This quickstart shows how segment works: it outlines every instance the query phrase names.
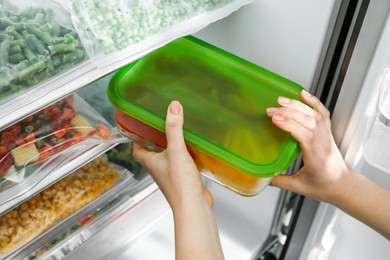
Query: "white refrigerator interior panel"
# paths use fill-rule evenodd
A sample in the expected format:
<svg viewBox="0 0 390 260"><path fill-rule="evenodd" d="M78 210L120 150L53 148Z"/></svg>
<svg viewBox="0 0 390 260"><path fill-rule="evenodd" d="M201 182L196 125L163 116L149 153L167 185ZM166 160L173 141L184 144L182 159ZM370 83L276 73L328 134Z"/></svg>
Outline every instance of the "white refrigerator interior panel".
<svg viewBox="0 0 390 260"><path fill-rule="evenodd" d="M339 4L337 0L294 0L290 1L280 0L258 0L243 8L224 19L209 26L196 34L196 36L260 66L300 84L304 88L309 89L313 82L318 64L320 60L326 38L334 9Z"/></svg>
<svg viewBox="0 0 390 260"><path fill-rule="evenodd" d="M214 209L222 245L226 260L248 260L252 259L265 241L269 233L280 190L276 188L270 187L266 188L260 195L253 197L243 197L232 192L214 183L208 182L207 187L213 195L215 200ZM132 245L129 249L116 259L120 260L157 259L174 259L174 231L172 215L170 214L156 224L152 232Z"/></svg>

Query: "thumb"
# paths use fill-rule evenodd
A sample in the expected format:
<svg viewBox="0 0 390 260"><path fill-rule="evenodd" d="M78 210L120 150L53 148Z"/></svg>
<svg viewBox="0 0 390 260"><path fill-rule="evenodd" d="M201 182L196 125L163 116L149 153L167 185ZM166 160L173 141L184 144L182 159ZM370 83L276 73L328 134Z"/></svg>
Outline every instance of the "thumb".
<svg viewBox="0 0 390 260"><path fill-rule="evenodd" d="M178 151L186 151L186 149L183 134L183 109L181 104L177 101L172 101L168 108L166 119L166 128L165 128L167 140L167 149L173 151L177 150Z"/></svg>
<svg viewBox="0 0 390 260"><path fill-rule="evenodd" d="M272 186L284 189L295 192L298 190L299 180L297 179L297 175L300 173L298 172L291 175L287 175L283 174L273 177L271 181L270 186Z"/></svg>

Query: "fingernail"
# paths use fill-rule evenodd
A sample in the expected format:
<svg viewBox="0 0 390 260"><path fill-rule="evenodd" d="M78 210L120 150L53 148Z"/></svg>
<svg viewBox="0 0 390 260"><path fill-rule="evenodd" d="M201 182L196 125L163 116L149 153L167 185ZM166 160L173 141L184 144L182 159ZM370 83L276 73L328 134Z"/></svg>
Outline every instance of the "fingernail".
<svg viewBox="0 0 390 260"><path fill-rule="evenodd" d="M273 107L270 107L266 109L267 114L271 114L275 113L278 109Z"/></svg>
<svg viewBox="0 0 390 260"><path fill-rule="evenodd" d="M306 98L310 98L311 96L311 95L308 91L304 90L302 90L302 95L306 97Z"/></svg>
<svg viewBox="0 0 390 260"><path fill-rule="evenodd" d="M175 114L179 114L181 111L181 104L177 101L172 101L169 107L169 109L170 113Z"/></svg>
<svg viewBox="0 0 390 260"><path fill-rule="evenodd" d="M272 118L277 121L284 121L284 117L280 115L273 115L273 117Z"/></svg>
<svg viewBox="0 0 390 260"><path fill-rule="evenodd" d="M288 98L279 96L281 97L278 98L278 102L282 104L288 104L292 101Z"/></svg>

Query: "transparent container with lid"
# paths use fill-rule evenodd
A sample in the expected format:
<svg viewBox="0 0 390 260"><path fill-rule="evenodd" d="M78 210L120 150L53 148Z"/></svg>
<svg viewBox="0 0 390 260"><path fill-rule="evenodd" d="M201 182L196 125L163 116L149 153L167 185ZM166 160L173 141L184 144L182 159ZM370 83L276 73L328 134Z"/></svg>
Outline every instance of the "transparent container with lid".
<svg viewBox="0 0 390 260"><path fill-rule="evenodd" d="M241 195L252 196L259 194L269 183L273 177L284 172L296 158L300 152L298 144L289 134L276 127L266 113L266 107L277 106L278 95L300 100L301 86L265 69L191 36L187 36L176 40L124 67L113 76L108 86L108 96L113 105L116 123L121 132L130 139L141 143L148 148L158 151L166 148L165 125L166 110L171 101L176 100L180 101L184 110L184 136L187 147L202 175Z"/></svg>

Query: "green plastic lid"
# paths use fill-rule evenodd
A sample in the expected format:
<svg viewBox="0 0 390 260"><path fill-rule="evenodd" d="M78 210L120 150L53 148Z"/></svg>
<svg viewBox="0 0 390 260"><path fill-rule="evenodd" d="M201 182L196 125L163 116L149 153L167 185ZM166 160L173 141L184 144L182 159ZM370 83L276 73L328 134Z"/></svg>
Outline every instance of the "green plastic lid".
<svg viewBox="0 0 390 260"><path fill-rule="evenodd" d="M299 153L299 146L289 133L283 131L276 127L266 113L266 107L278 107L277 101L278 95L300 100L299 94L303 88L297 84L278 75L191 36L187 36L176 40L132 63L119 70L110 81L108 92L109 99L117 109L159 130L164 132L166 112L167 108L171 101L176 100L180 101L184 110L184 136L187 144L247 174L259 177L270 177L281 173L294 161Z"/></svg>

